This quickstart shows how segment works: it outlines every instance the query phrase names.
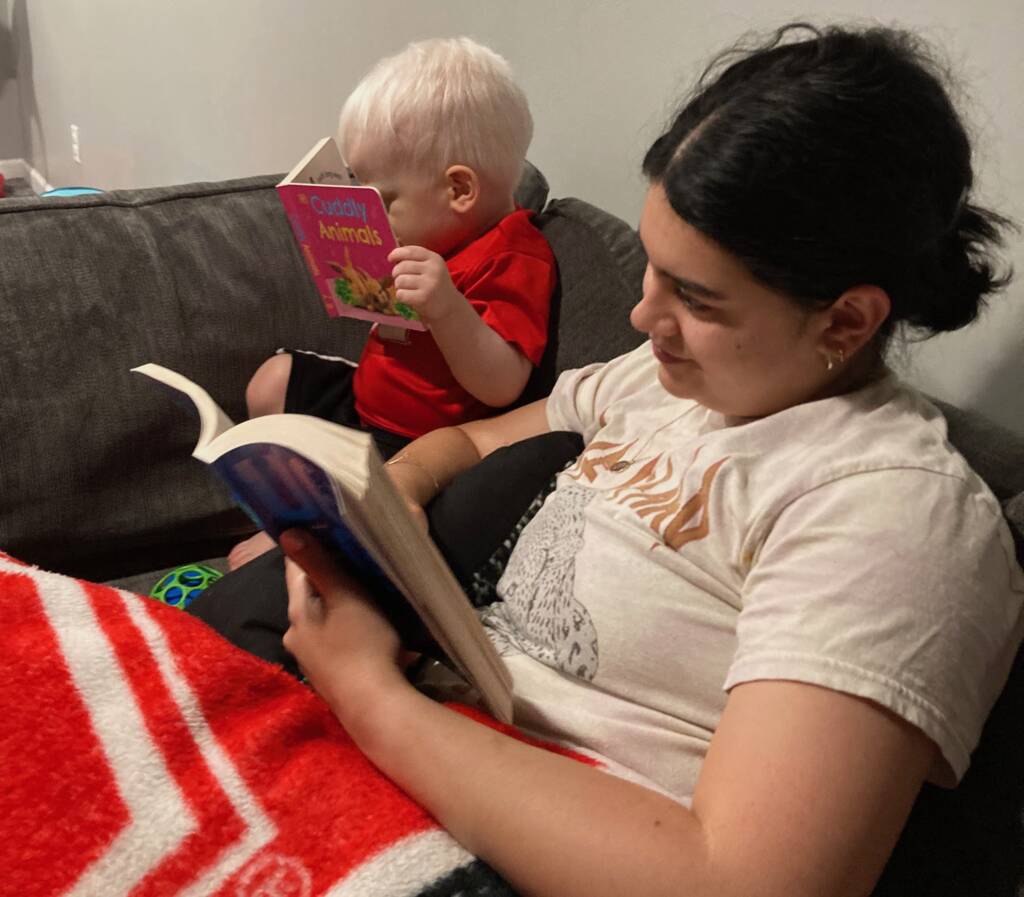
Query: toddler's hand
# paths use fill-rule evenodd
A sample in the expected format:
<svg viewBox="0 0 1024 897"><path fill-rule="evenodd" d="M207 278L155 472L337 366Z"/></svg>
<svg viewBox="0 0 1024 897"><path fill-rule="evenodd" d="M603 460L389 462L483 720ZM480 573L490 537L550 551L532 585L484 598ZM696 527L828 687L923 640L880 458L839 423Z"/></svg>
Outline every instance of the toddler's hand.
<svg viewBox="0 0 1024 897"><path fill-rule="evenodd" d="M416 311L425 324L436 324L467 302L454 286L444 260L439 254L418 246L403 246L394 250L388 257L394 267L392 272L396 289L396 299Z"/></svg>

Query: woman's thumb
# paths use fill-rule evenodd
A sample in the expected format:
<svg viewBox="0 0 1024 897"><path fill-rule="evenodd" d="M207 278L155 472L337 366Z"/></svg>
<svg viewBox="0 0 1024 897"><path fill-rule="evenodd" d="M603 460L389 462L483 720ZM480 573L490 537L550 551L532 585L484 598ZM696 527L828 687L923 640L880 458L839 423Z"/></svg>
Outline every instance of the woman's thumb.
<svg viewBox="0 0 1024 897"><path fill-rule="evenodd" d="M286 555L303 569L317 593L326 602L332 598L339 586L343 587L350 581L350 577L340 569L317 539L308 532L300 529L292 529L282 533L279 541L280 546Z"/></svg>

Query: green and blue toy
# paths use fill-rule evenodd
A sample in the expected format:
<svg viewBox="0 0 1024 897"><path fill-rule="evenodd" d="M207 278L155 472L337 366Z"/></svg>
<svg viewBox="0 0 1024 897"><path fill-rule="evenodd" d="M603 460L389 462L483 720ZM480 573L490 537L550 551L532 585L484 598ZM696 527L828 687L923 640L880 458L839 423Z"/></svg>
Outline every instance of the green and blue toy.
<svg viewBox="0 0 1024 897"><path fill-rule="evenodd" d="M223 576L222 572L206 564L187 564L178 567L166 574L152 589L149 594L163 603L185 609L211 584Z"/></svg>

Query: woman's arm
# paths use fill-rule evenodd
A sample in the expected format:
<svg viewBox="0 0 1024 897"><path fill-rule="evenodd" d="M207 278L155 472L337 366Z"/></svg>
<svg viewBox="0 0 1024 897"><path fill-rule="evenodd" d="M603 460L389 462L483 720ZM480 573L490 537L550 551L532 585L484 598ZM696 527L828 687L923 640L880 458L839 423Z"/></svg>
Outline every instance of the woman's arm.
<svg viewBox="0 0 1024 897"><path fill-rule="evenodd" d="M285 643L357 743L377 766L424 806L466 847L498 870L524 895L619 897L626 893L696 897L820 897L868 895L897 837L937 749L914 728L870 702L814 686L782 681L758 681L734 687L700 776L691 811L654 792L566 758L508 738L431 701L410 687L397 668L398 639L373 607L308 539L301 548L288 536L281 544L310 574L324 603L307 601L305 579L292 567L291 627Z"/></svg>
<svg viewBox="0 0 1024 897"><path fill-rule="evenodd" d="M546 408L547 399L543 399L501 415L451 427L435 430L415 440L386 464L392 480L409 501L420 507L424 506L459 473L469 468L498 448L548 431Z"/></svg>

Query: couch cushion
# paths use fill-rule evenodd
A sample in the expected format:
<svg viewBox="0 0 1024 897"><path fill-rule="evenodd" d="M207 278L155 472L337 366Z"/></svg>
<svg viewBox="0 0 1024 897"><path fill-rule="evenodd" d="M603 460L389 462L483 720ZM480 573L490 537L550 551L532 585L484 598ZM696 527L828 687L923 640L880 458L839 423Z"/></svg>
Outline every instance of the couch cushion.
<svg viewBox="0 0 1024 897"><path fill-rule="evenodd" d="M279 174L226 182L175 186L70 198L9 199L0 204L0 391L0 547L50 569L101 580L221 553L250 525L201 465L189 458L197 430L193 418L128 369L149 360L174 368L204 386L234 419L244 418L244 387L257 366L280 345L357 358L368 328L360 322L325 318L273 187ZM519 205L539 210L547 199L547 181L529 162L516 195Z"/></svg>
<svg viewBox="0 0 1024 897"><path fill-rule="evenodd" d="M561 290L558 338L555 367L560 371L615 357L634 348L643 341L644 336L631 328L628 322L629 312L640 297L646 257L636 231L620 219L582 200L567 198L550 201L539 221L539 226L555 253L559 268Z"/></svg>
<svg viewBox="0 0 1024 897"><path fill-rule="evenodd" d="M0 205L0 390L5 399L0 405L0 546L25 559L63 572L103 579L196 557L215 555L248 524L200 463L189 460L197 430L193 419L128 368L150 360L175 368L203 385L233 418L242 418L244 385L261 361L283 343L339 354L358 353L364 328L354 322L325 320L273 187L277 176L210 184L199 184L62 199L9 200Z"/></svg>
<svg viewBox="0 0 1024 897"><path fill-rule="evenodd" d="M634 348L644 337L629 326L628 313L640 295L646 257L636 232L622 220L584 201L572 198L551 200L535 221L551 247L557 262L559 277L551 308L547 347L540 365L534 370L518 405L549 395L559 372L597 361L608 360Z"/></svg>
<svg viewBox="0 0 1024 897"><path fill-rule="evenodd" d="M516 204L522 208L540 212L547 201L549 190L548 182L542 173L531 162L527 161L524 164L522 175L514 196Z"/></svg>
<svg viewBox="0 0 1024 897"><path fill-rule="evenodd" d="M965 410L933 398L930 400L939 407L947 421L950 441L988 485L998 499L1004 502L1016 495L1024 493L1024 439L976 412Z"/></svg>

